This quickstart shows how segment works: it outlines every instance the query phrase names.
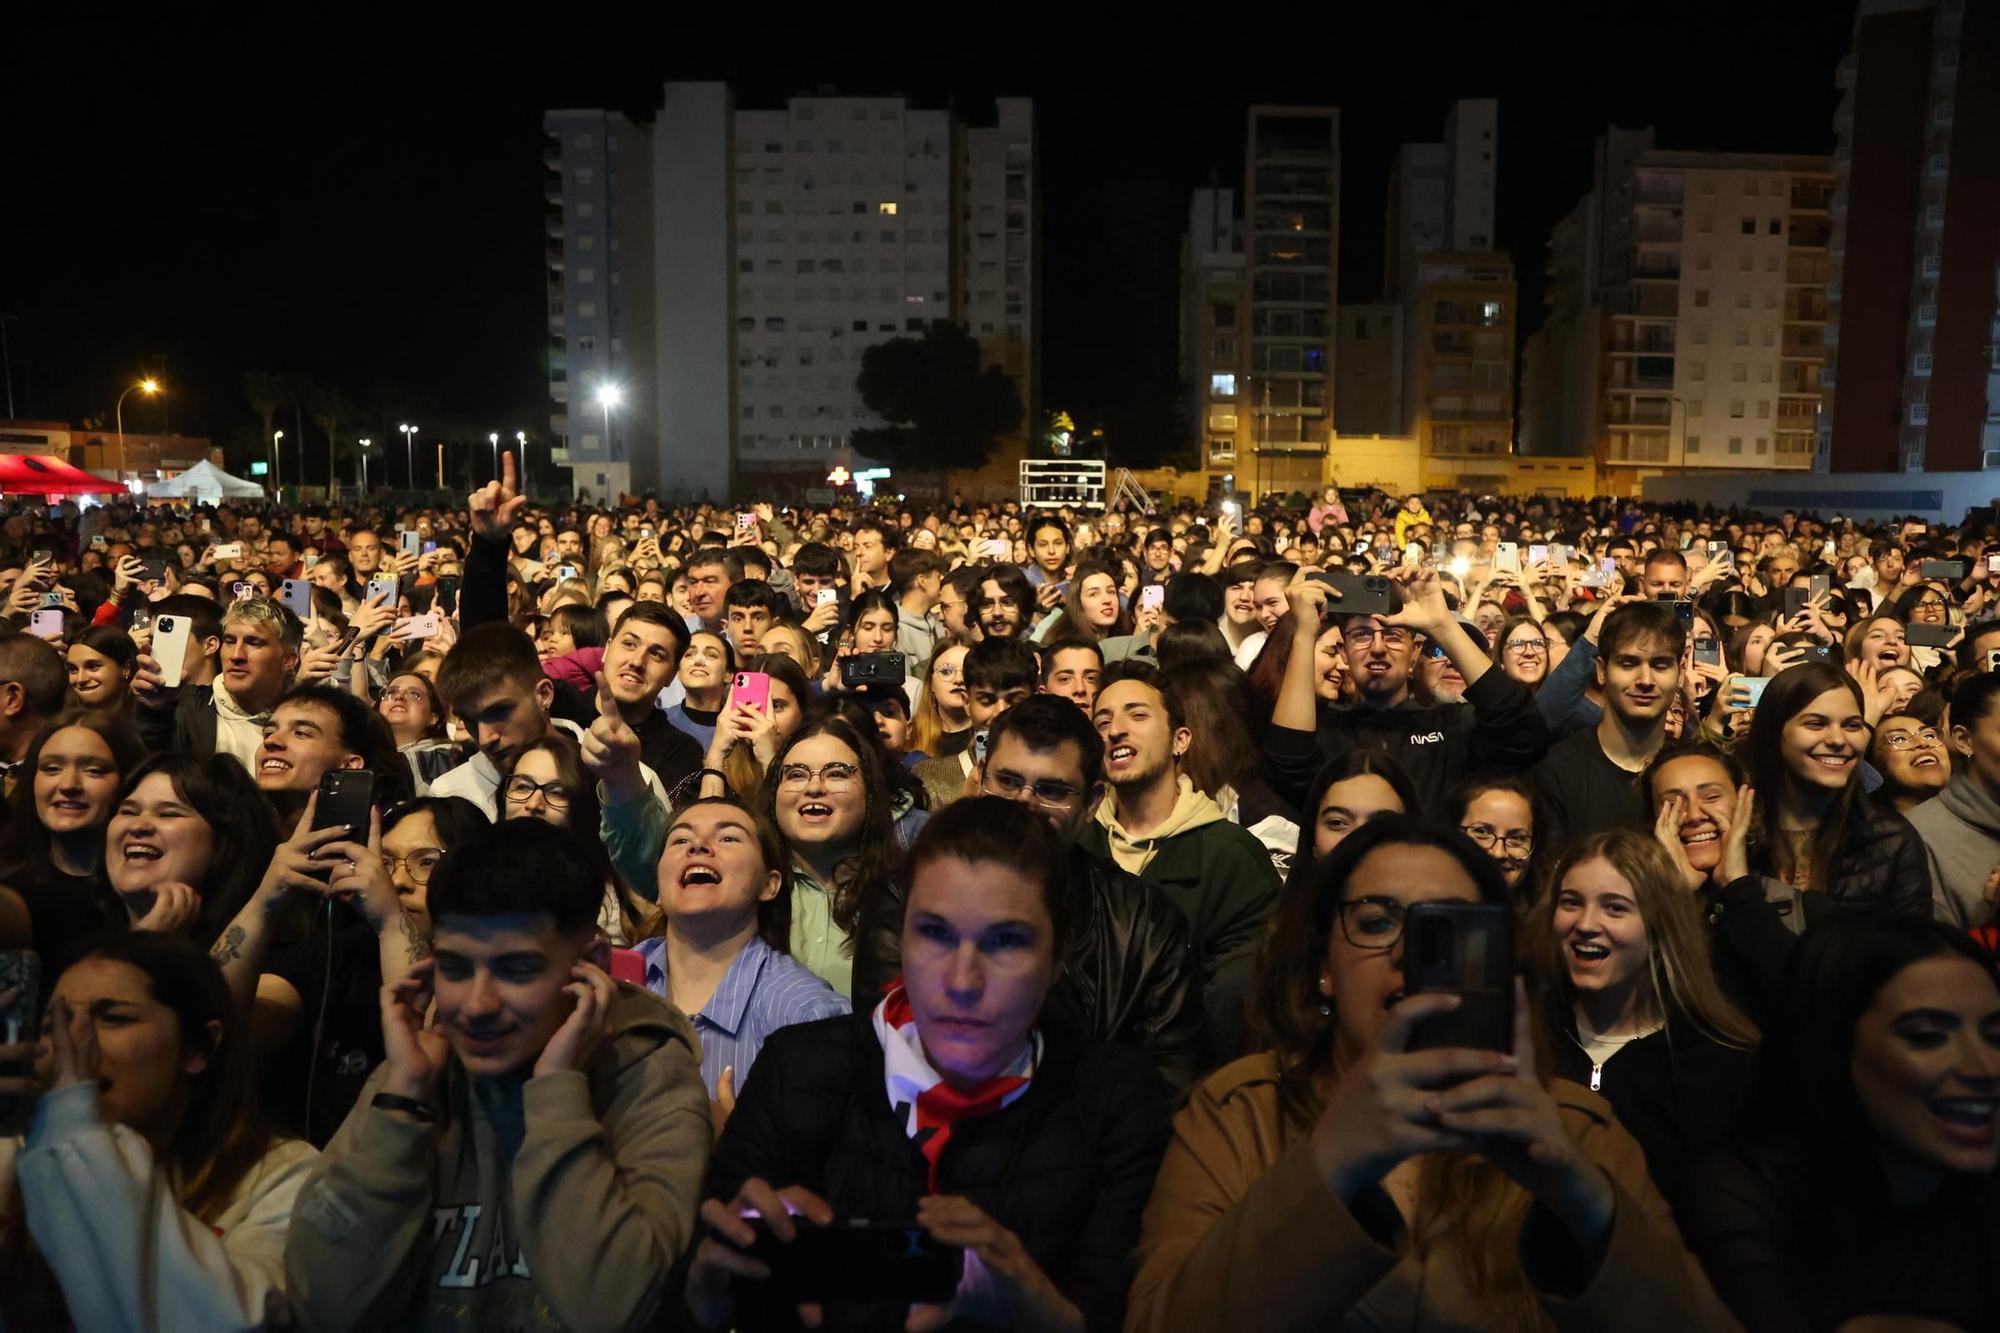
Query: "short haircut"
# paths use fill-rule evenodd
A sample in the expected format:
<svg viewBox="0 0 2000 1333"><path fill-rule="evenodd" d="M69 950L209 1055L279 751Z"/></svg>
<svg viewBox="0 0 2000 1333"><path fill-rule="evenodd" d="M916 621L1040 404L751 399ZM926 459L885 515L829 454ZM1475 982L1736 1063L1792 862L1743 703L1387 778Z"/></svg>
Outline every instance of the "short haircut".
<svg viewBox="0 0 2000 1333"><path fill-rule="evenodd" d="M894 550L900 544L901 528L873 514L863 516L853 523L850 530L856 537L864 532L873 531L878 533L885 550Z"/></svg>
<svg viewBox="0 0 2000 1333"><path fill-rule="evenodd" d="M49 642L29 634L16 632L0 634L0 682L20 684L31 714L40 717L52 717L63 709L69 685L67 664L63 654Z"/></svg>
<svg viewBox="0 0 2000 1333"><path fill-rule="evenodd" d="M1102 647L1095 642L1078 636L1064 638L1042 646L1040 655L1042 664L1041 681L1045 686L1056 668L1056 660L1059 654L1072 651L1087 651L1097 658L1101 670L1103 663Z"/></svg>
<svg viewBox="0 0 2000 1333"><path fill-rule="evenodd" d="M511 683L532 686L546 677L534 644L528 636L505 621L493 621L467 629L449 651L439 669L436 682L439 694L453 712L468 712L491 690Z"/></svg>
<svg viewBox="0 0 2000 1333"><path fill-rule="evenodd" d="M1255 582L1262 574L1264 563L1261 559L1245 558L1233 562L1223 570L1221 580L1225 588L1242 584Z"/></svg>
<svg viewBox="0 0 2000 1333"><path fill-rule="evenodd" d="M385 720L369 704L342 689L322 682L296 686L285 694L273 709L302 704L318 707L332 714L338 726L340 744L359 757L377 779L375 805L385 809L413 795L414 785L409 764L399 752L396 741Z"/></svg>
<svg viewBox="0 0 2000 1333"><path fill-rule="evenodd" d="M712 566L723 566L727 574L728 558L725 547L704 545L689 554L684 566L685 571L691 574L697 568L704 568Z"/></svg>
<svg viewBox="0 0 2000 1333"><path fill-rule="evenodd" d="M325 551L317 557L315 568L323 566L334 569L344 580L351 576L352 572L351 564L345 554L339 551Z"/></svg>
<svg viewBox="0 0 2000 1333"><path fill-rule="evenodd" d="M221 614L221 626L225 633L229 624L245 621L262 625L270 632L276 635L287 651L297 653L303 641L304 626L297 616L288 608L268 598L253 598L247 601L230 603Z"/></svg>
<svg viewBox="0 0 2000 1333"><path fill-rule="evenodd" d="M1684 573L1687 569L1687 560L1680 550L1662 546L1656 548L1647 555L1643 568L1649 569L1656 565L1671 565L1679 567Z"/></svg>
<svg viewBox="0 0 2000 1333"><path fill-rule="evenodd" d="M975 607L980 598L983 583L990 574L989 568L968 564L949 571L943 585L954 589L970 606Z"/></svg>
<svg viewBox="0 0 2000 1333"><path fill-rule="evenodd" d="M1034 515L1028 519L1024 531L1025 540L1032 549L1037 533L1044 529L1053 528L1061 534L1066 545L1071 543L1071 533L1067 524L1054 512L1042 512Z"/></svg>
<svg viewBox="0 0 2000 1333"><path fill-rule="evenodd" d="M1036 601L1034 589L1021 567L1009 563L979 567L982 574L981 584L989 580L994 581L1003 597L1013 602L1022 611L1023 633L1031 627ZM982 596L974 600L983 600L983 587L979 590Z"/></svg>
<svg viewBox="0 0 2000 1333"><path fill-rule="evenodd" d="M1598 659L1604 662L1628 646L1650 640L1658 640L1669 648L1677 660L1685 649L1688 630L1669 603L1642 601L1619 607L1608 615L1599 633Z"/></svg>
<svg viewBox="0 0 2000 1333"><path fill-rule="evenodd" d="M921 577L935 573L943 573L948 567L948 562L934 550L908 547L896 551L889 561L888 570L891 586L900 597Z"/></svg>
<svg viewBox="0 0 2000 1333"><path fill-rule="evenodd" d="M1035 754L1050 754L1066 742L1075 744L1080 755L1085 788L1095 787L1103 776L1104 746L1090 718L1072 700L1054 694L1035 694L1002 712L989 726L987 755L996 754L1003 739L1013 736Z"/></svg>
<svg viewBox="0 0 2000 1333"><path fill-rule="evenodd" d="M677 664L690 645L692 636L683 617L666 604L658 601L640 600L627 607L618 617L612 629L613 635L630 622L649 624L666 630L674 637L676 644L674 656Z"/></svg>
<svg viewBox="0 0 2000 1333"><path fill-rule="evenodd" d="M405 819L420 814L431 815L440 851L447 851L466 844L485 832L493 822L478 805L464 798L432 796L405 801L388 809L383 817L382 830L385 835Z"/></svg>
<svg viewBox="0 0 2000 1333"><path fill-rule="evenodd" d="M726 592L724 602L725 610L735 608L762 609L768 612L775 618L783 614L787 599L765 580L749 579L732 584Z"/></svg>
<svg viewBox="0 0 2000 1333"><path fill-rule="evenodd" d="M1200 621L1214 623L1224 615L1224 588L1214 577L1197 571L1186 571L1175 574L1165 581L1162 609L1166 617L1177 623Z"/></svg>
<svg viewBox="0 0 2000 1333"><path fill-rule="evenodd" d="M768 578L772 568L769 556L758 546L739 544L725 547L725 564L732 580L742 580L745 569L754 568L761 570L764 578Z"/></svg>
<svg viewBox="0 0 2000 1333"><path fill-rule="evenodd" d="M1137 658L1127 658L1107 664L1100 679L1098 699L1114 684L1126 681L1136 681L1154 690L1161 698L1168 715L1171 729L1178 730L1185 725L1185 712L1180 697L1156 664Z"/></svg>
<svg viewBox="0 0 2000 1333"><path fill-rule="evenodd" d="M1069 880L1069 847L1042 816L1022 802L985 794L961 799L934 813L911 846L899 882L912 888L923 865L950 857L972 864L991 863L1012 869L1039 886L1050 917L1052 955L1060 962L1067 954L1077 908L1084 896L1072 892Z"/></svg>
<svg viewBox="0 0 2000 1333"><path fill-rule="evenodd" d="M821 542L809 542L802 545L795 554L792 564L793 575L804 575L818 579L839 578L843 571L842 557L835 548Z"/></svg>
<svg viewBox="0 0 2000 1333"><path fill-rule="evenodd" d="M1024 641L1014 638L986 638L968 648L963 667L963 684L968 691L977 688L1003 693L1015 689L1035 690L1039 682L1039 669L1034 650Z"/></svg>
<svg viewBox="0 0 2000 1333"><path fill-rule="evenodd" d="M428 885L428 909L435 923L447 917L484 918L507 915L547 915L563 935L588 931L595 926L606 889L599 868L600 857L592 854L575 833L538 818L503 820L472 840L447 851L434 871Z"/></svg>
<svg viewBox="0 0 2000 1333"><path fill-rule="evenodd" d="M1643 781L1643 789L1648 805L1653 804L1653 794L1658 774L1669 764L1681 759L1702 758L1711 760L1723 768L1732 787L1740 789L1748 779L1741 762L1730 750L1708 741L1689 741L1670 744L1663 748L1645 770Z"/></svg>
<svg viewBox="0 0 2000 1333"><path fill-rule="evenodd" d="M1300 567L1294 562L1282 560L1273 560L1264 563L1258 573L1257 580L1280 579L1288 585L1298 572Z"/></svg>
<svg viewBox="0 0 2000 1333"><path fill-rule="evenodd" d="M1146 533L1141 546L1142 550L1156 543L1162 543L1171 546L1173 538L1171 532L1165 528L1154 528Z"/></svg>

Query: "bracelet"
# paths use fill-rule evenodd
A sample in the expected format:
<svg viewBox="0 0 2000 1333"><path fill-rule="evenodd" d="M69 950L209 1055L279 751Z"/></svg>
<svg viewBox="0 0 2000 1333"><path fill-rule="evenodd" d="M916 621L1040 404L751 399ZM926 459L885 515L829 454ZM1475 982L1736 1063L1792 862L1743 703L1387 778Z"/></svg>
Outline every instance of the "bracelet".
<svg viewBox="0 0 2000 1333"><path fill-rule="evenodd" d="M425 1124L435 1124L439 1118L436 1110L425 1102L393 1093L380 1092L372 1099L371 1105L380 1109L406 1112Z"/></svg>
<svg viewBox="0 0 2000 1333"><path fill-rule="evenodd" d="M703 767L696 775L698 779L703 779L712 774L722 781L726 790L730 787L728 775L721 770L711 767Z"/></svg>

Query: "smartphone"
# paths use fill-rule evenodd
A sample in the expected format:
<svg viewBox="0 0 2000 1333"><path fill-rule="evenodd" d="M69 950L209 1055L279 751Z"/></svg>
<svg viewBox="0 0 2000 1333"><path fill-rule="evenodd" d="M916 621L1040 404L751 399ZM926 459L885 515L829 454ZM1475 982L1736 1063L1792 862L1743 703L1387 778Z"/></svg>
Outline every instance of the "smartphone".
<svg viewBox="0 0 2000 1333"><path fill-rule="evenodd" d="M217 544L214 549L215 558L219 560L240 560L243 556L243 545L239 542Z"/></svg>
<svg viewBox="0 0 2000 1333"><path fill-rule="evenodd" d="M1371 542L1367 538L1357 539L1352 549L1354 554L1364 554L1368 553L1371 547Z"/></svg>
<svg viewBox="0 0 2000 1333"><path fill-rule="evenodd" d="M837 588L820 588L815 595L814 606L818 607L838 602L839 595Z"/></svg>
<svg viewBox="0 0 2000 1333"><path fill-rule="evenodd" d="M1937 648L1943 647L1959 632L1957 628L1948 624L1938 625L1919 623L1912 623L1906 626L1906 641L1909 645Z"/></svg>
<svg viewBox="0 0 2000 1333"><path fill-rule="evenodd" d="M1964 562L1956 560L1926 560L1921 563L1919 568L1920 576L1925 579L1949 580L1953 581L1962 580L1965 576L1966 571Z"/></svg>
<svg viewBox="0 0 2000 1333"><path fill-rule="evenodd" d="M232 584L232 593L234 600L240 602L252 600L256 596L257 590L255 585L245 581L237 581Z"/></svg>
<svg viewBox="0 0 2000 1333"><path fill-rule="evenodd" d="M1677 620L1684 626L1692 626L1694 615L1694 604L1691 600L1668 598L1662 599L1672 603Z"/></svg>
<svg viewBox="0 0 2000 1333"><path fill-rule="evenodd" d="M439 575L435 583L436 606L447 616L456 614L458 607L458 593L461 580L460 575Z"/></svg>
<svg viewBox="0 0 2000 1333"><path fill-rule="evenodd" d="M1574 548L1564 544L1551 544L1550 550L1553 561L1559 565L1568 565L1574 557Z"/></svg>
<svg viewBox="0 0 2000 1333"><path fill-rule="evenodd" d="M344 827L355 837L366 841L370 825L370 816L374 795L375 774L367 769L343 769L325 771L319 780L313 824L314 830Z"/></svg>
<svg viewBox="0 0 2000 1333"><path fill-rule="evenodd" d="M1528 563L1532 566L1546 563L1549 559L1550 547L1545 544L1530 544L1528 552Z"/></svg>
<svg viewBox="0 0 2000 1333"><path fill-rule="evenodd" d="M366 600L373 605L389 605L395 601L398 588L398 580L393 577L378 577L370 580L366 589Z"/></svg>
<svg viewBox="0 0 2000 1333"><path fill-rule="evenodd" d="M421 554L427 554L434 553L437 549L437 544L433 541L426 541L422 543Z"/></svg>
<svg viewBox="0 0 2000 1333"><path fill-rule="evenodd" d="M40 609L31 613L28 627L30 635L47 640L60 640L64 635L64 612L59 609Z"/></svg>
<svg viewBox="0 0 2000 1333"><path fill-rule="evenodd" d="M129 630L134 633L141 633L149 630L153 621L153 613L148 610L141 609L132 612L129 621Z"/></svg>
<svg viewBox="0 0 2000 1333"><path fill-rule="evenodd" d="M1165 586L1156 584L1145 587L1140 591L1139 604L1139 610L1158 610L1163 606Z"/></svg>
<svg viewBox="0 0 2000 1333"><path fill-rule="evenodd" d="M969 746L975 767L983 767L986 761L989 749L989 728L979 728L974 732Z"/></svg>
<svg viewBox="0 0 2000 1333"><path fill-rule="evenodd" d="M738 672L735 676L728 702L729 706L744 704L769 714L770 709L771 677L765 672Z"/></svg>
<svg viewBox="0 0 2000 1333"><path fill-rule="evenodd" d="M1985 655L1985 670L1989 672L2000 670L2000 649L1990 649Z"/></svg>
<svg viewBox="0 0 2000 1333"><path fill-rule="evenodd" d="M1830 576L1825 575L1810 575L1807 592L1809 600L1816 600L1829 594L1831 590Z"/></svg>
<svg viewBox="0 0 2000 1333"><path fill-rule="evenodd" d="M1495 570L1500 572L1519 573L1521 569L1518 544L1511 542L1500 542L1496 548L1494 563Z"/></svg>
<svg viewBox="0 0 2000 1333"><path fill-rule="evenodd" d="M193 629L193 622L186 616L161 614L155 620L155 630L150 654L160 665L163 685L170 688L181 686L184 674L187 652Z"/></svg>
<svg viewBox="0 0 2000 1333"><path fill-rule="evenodd" d="M1693 661L1697 664L1720 668L1723 664L1723 651L1721 642L1717 639L1705 636L1695 639L1693 647Z"/></svg>
<svg viewBox="0 0 2000 1333"><path fill-rule="evenodd" d="M438 633L439 627L439 615L433 611L396 620L393 625L393 633L395 637L405 640L426 639Z"/></svg>
<svg viewBox="0 0 2000 1333"><path fill-rule="evenodd" d="M756 515L752 512L739 512L736 518L736 529L739 534L747 533L753 530L756 524Z"/></svg>
<svg viewBox="0 0 2000 1333"><path fill-rule="evenodd" d="M1712 560L1728 552L1728 545L1725 541L1710 540L1705 543L1705 551L1708 557Z"/></svg>
<svg viewBox="0 0 2000 1333"><path fill-rule="evenodd" d="M41 594L40 607L46 609L52 608L61 609L63 605L63 597L61 591L48 591Z"/></svg>
<svg viewBox="0 0 2000 1333"><path fill-rule="evenodd" d="M303 620L312 618L312 593L313 585L303 579L284 579L281 585L279 601Z"/></svg>
<svg viewBox="0 0 2000 1333"><path fill-rule="evenodd" d="M2000 574L2000 553L1986 555L1985 560L1986 568L1989 574Z"/></svg>
<svg viewBox="0 0 2000 1333"><path fill-rule="evenodd" d="M639 530L639 537L643 540L649 540L655 538L655 530L650 527L646 527L642 526Z"/></svg>
<svg viewBox="0 0 2000 1333"><path fill-rule="evenodd" d="M1807 609L1810 594L1809 589L1794 587L1786 587L1783 591L1783 620L1788 621Z"/></svg>
<svg viewBox="0 0 2000 1333"><path fill-rule="evenodd" d="M842 684L850 689L868 686L902 686L906 677L908 659L900 652L888 651L868 654L856 654L840 659L840 673Z"/></svg>
<svg viewBox="0 0 2000 1333"><path fill-rule="evenodd" d="M158 583L163 582L166 576L167 566L164 560L150 560L142 563L139 575L140 581Z"/></svg>
<svg viewBox="0 0 2000 1333"><path fill-rule="evenodd" d="M106 538L101 534L91 536L89 544L92 549L102 549L106 547L107 543Z"/></svg>
<svg viewBox="0 0 2000 1333"><path fill-rule="evenodd" d="M1403 967L1406 994L1443 993L1459 995L1461 1002L1456 1011L1423 1019L1412 1032L1409 1049L1471 1048L1507 1053L1513 1050L1514 997L1513 910L1505 904L1422 902L1411 905L1406 912Z"/></svg>
<svg viewBox="0 0 2000 1333"><path fill-rule="evenodd" d="M769 1285L785 1302L944 1303L950 1300L961 1282L964 1250L938 1242L915 1223L883 1223L857 1219L822 1227L798 1220L795 1240L784 1243L763 1228L749 1253L770 1269Z"/></svg>
<svg viewBox="0 0 2000 1333"><path fill-rule="evenodd" d="M1747 699L1746 708L1753 709L1758 706L1765 689L1773 678L1768 677L1741 678L1735 683L1744 689Z"/></svg>
<svg viewBox="0 0 2000 1333"><path fill-rule="evenodd" d="M1308 573L1308 580L1323 583L1340 593L1339 597L1330 600L1326 609L1328 614L1341 616L1360 615L1392 615L1398 607L1392 581L1385 576L1356 574L1343 570Z"/></svg>
<svg viewBox="0 0 2000 1333"><path fill-rule="evenodd" d="M52 551L45 548L33 550L31 557L31 563L39 563L46 564L52 562Z"/></svg>
<svg viewBox="0 0 2000 1333"><path fill-rule="evenodd" d="M35 1041L40 1035L39 1012L40 962L38 954L29 950L0 951L0 993L15 992L13 1000L0 1014L0 1046ZM25 1133L34 1103L33 1097L0 1098L0 1135L14 1136ZM16 1076L28 1074L29 1069L0 1067L0 1074Z"/></svg>
<svg viewBox="0 0 2000 1333"><path fill-rule="evenodd" d="M421 554L421 548L422 538L419 532L409 529L400 529L398 532L400 553L413 556Z"/></svg>
<svg viewBox="0 0 2000 1333"><path fill-rule="evenodd" d="M575 580L581 577L579 568L572 564L564 564L557 567L557 578L559 582Z"/></svg>

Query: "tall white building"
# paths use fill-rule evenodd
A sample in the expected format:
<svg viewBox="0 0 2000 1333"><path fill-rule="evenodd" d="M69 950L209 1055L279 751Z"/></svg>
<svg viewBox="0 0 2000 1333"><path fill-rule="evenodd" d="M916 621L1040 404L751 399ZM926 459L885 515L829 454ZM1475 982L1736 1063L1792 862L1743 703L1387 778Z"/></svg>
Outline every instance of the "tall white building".
<svg viewBox="0 0 2000 1333"><path fill-rule="evenodd" d="M855 383L866 349L894 337L921 335L934 320L962 323L980 343L985 360L1015 376L1025 408L1022 433L1035 408L1039 285L1039 211L1032 103L1000 98L995 125L967 128L943 110L924 110L892 97L798 97L779 109L739 109L726 85L668 84L648 157L652 228L648 249L654 356L626 389L632 423L630 486L671 495L719 497L760 486L817 486L831 468L869 466L848 444L854 430L881 424L866 411ZM642 439L654 442L649 456L635 452Z"/></svg>

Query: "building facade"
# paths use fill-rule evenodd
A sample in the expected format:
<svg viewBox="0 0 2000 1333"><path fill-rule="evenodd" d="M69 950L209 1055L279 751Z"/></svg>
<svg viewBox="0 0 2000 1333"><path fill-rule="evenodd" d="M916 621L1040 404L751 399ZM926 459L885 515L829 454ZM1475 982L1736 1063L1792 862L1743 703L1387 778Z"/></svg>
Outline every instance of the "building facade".
<svg viewBox="0 0 2000 1333"><path fill-rule="evenodd" d="M561 377L552 358L551 393L581 486L595 450L604 446L630 489L714 500L746 489L819 487L833 467L868 467L849 443L854 430L883 424L864 407L856 382L866 349L895 337L919 337L937 320L965 325L987 361L1015 377L1026 410L1015 439L1023 441L1038 405L1040 214L1032 103L999 98L993 125L972 126L893 97L797 97L778 109L741 109L723 83L668 83L656 123L641 134L643 167L614 174L628 199L644 175L645 207L606 199L592 214L616 235L589 238L632 259L610 282L630 300L592 308L603 326L579 327L580 283L576 210L574 167L607 165L560 162L563 280L551 283L551 334L563 336ZM630 126L608 112L554 112L550 133L623 147ZM606 382L621 391L607 432L596 392ZM624 231L643 215L641 239Z"/></svg>
<svg viewBox="0 0 2000 1333"><path fill-rule="evenodd" d="M1205 188L1194 191L1183 241L1181 284L1181 380L1190 397L1189 420L1211 491L1234 486L1238 468L1248 464L1251 423L1246 404L1249 387L1249 340L1246 336L1250 309L1246 258L1235 189Z"/></svg>
<svg viewBox="0 0 2000 1333"><path fill-rule="evenodd" d="M1862 0L1856 17L1851 52L1839 66L1831 245L1824 378L1827 408L1818 428L1819 465L1830 471L1956 471L2000 467L2000 131L2000 7L1966 0Z"/></svg>

